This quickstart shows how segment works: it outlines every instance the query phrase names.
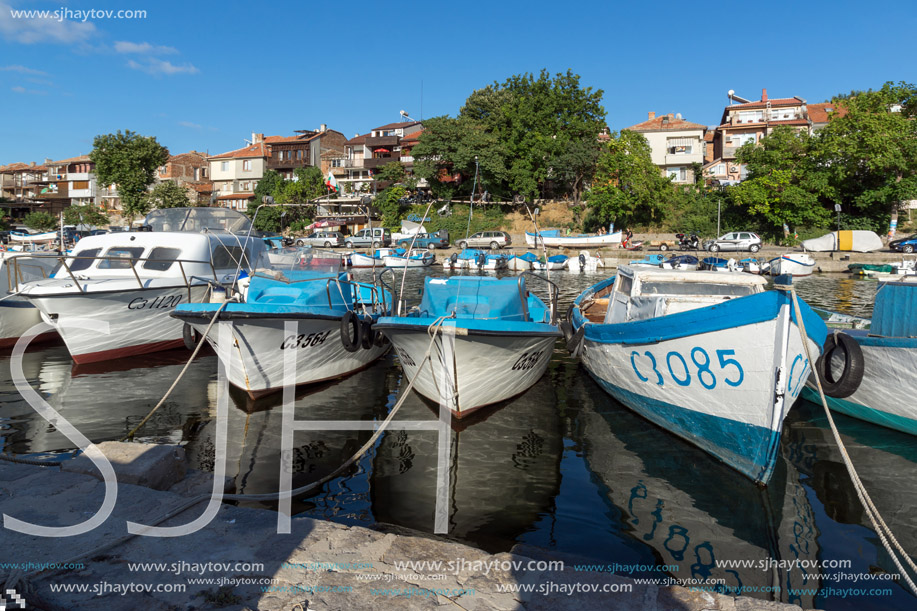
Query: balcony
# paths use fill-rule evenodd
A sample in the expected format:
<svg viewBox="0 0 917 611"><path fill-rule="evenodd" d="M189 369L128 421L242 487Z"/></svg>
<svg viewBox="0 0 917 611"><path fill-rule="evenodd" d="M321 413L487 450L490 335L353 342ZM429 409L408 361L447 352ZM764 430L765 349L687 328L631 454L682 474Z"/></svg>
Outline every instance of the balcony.
<svg viewBox="0 0 917 611"><path fill-rule="evenodd" d="M86 181L90 180L90 173L86 172L81 173L70 173L66 174L65 180L72 181Z"/></svg>
<svg viewBox="0 0 917 611"><path fill-rule="evenodd" d="M301 159L291 158L282 160L272 157L268 158L266 165L267 169L294 169L312 166L307 155Z"/></svg>
<svg viewBox="0 0 917 611"><path fill-rule="evenodd" d="M396 136L383 136L379 137L367 137L365 141L364 146L370 149L381 146L397 146L400 142L400 137Z"/></svg>
<svg viewBox="0 0 917 611"><path fill-rule="evenodd" d="M735 158L736 151L742 147L738 146L725 146L723 149L723 155L722 155L724 159L731 159Z"/></svg>
<svg viewBox="0 0 917 611"><path fill-rule="evenodd" d="M363 168L368 169L376 169L386 165L390 163L400 161L400 157L396 156L390 156L392 157L372 158L368 158L363 160Z"/></svg>

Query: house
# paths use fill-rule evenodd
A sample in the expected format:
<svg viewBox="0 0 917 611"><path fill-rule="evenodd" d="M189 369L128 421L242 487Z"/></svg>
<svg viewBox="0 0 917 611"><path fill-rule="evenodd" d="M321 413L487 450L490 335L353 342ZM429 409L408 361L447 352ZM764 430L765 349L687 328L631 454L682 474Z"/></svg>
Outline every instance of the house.
<svg viewBox="0 0 917 611"><path fill-rule="evenodd" d="M684 120L680 114L665 114L657 117L655 112L649 112L647 121L623 129L641 133L647 140L651 149L651 157L654 164L660 167L663 174L672 178L674 183L689 184L694 182L693 164L703 165L706 147L704 139L706 126Z"/></svg>
<svg viewBox="0 0 917 611"><path fill-rule="evenodd" d="M713 158L705 166L704 172L706 180L719 180L721 184L732 184L741 181L744 177L744 168L736 160L736 152L740 147L749 142L757 143L779 126L786 126L800 130L809 130L809 123L806 99L800 97L769 99L766 89L763 89L761 99L757 101L746 100L729 91L730 102L737 102L725 107L720 123L714 130L713 149Z"/></svg>
<svg viewBox="0 0 917 611"><path fill-rule="evenodd" d="M34 162L29 163L17 162L0 167L0 196L7 202L3 206L9 209L11 216L20 218L34 210L40 209L50 211L37 197L44 186L47 174L47 169L45 165L39 165Z"/></svg>
<svg viewBox="0 0 917 611"><path fill-rule="evenodd" d="M206 154L193 150L189 152L171 156L165 165L158 168L156 174L156 182L170 180L185 188L190 202L198 204L208 204L213 188L212 182L209 178L209 164Z"/></svg>
<svg viewBox="0 0 917 611"><path fill-rule="evenodd" d="M252 133L251 145L208 158L215 202L220 206L244 211L254 198L254 190L267 169L277 171L286 179L292 179L297 168L311 166L322 168L323 153L331 151L344 155L345 137L340 132L329 130L324 124L316 131L298 130L295 136L266 136L262 133Z"/></svg>
<svg viewBox="0 0 917 611"><path fill-rule="evenodd" d="M829 102L823 103L809 104L807 108L808 110L809 130L812 135L827 125L832 116L845 116L847 113L847 109L844 105L839 105Z"/></svg>

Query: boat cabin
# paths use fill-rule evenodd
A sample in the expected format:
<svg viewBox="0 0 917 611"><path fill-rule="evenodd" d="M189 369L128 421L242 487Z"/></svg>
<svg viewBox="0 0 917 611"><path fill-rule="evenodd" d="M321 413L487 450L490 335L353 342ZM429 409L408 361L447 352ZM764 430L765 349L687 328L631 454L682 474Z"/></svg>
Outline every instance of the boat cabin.
<svg viewBox="0 0 917 611"><path fill-rule="evenodd" d="M654 318L718 304L727 300L763 292L767 282L765 278L749 274L728 274L706 271L679 271L654 268L620 266L609 294L603 295L597 294L590 307L584 307L584 312L590 320L607 324L617 324Z"/></svg>

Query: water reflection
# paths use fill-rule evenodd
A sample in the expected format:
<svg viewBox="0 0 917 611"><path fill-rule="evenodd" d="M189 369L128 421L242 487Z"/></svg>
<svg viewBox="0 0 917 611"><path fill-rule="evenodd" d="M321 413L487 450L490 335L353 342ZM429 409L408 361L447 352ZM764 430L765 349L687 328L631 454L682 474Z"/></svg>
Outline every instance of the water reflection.
<svg viewBox="0 0 917 611"><path fill-rule="evenodd" d="M798 404L788 417L776 472L769 486L763 491L707 455L640 418L600 391L558 342L547 375L528 392L455 427L450 444L449 535L491 551L507 551L520 542L600 562L678 565L670 573L678 578L723 578L725 586L781 586L780 594L746 594L826 609L913 608L914 599L895 583L892 597L839 599L787 594L787 588L864 587L843 578L818 578L816 569L716 567L717 560L851 560L848 573L874 574L895 570L867 522L817 406ZM63 344L32 349L23 356L24 374L35 389L94 442L122 438L156 403L184 365L189 353L182 350L75 369ZM385 432L374 448L344 474L292 504L294 513L358 524L392 523L432 533L434 521L437 435L433 431L391 431ZM281 394L254 401L234 392L229 412L228 473L233 491L252 494L277 491L281 468L291 471L295 488L329 474L369 438L370 431L296 431L292 455L281 455ZM837 415L851 455L883 515L910 554L917 554L917 448L912 437ZM139 439L183 444L194 468L213 470L216 393L216 358L211 354L195 361L159 414L141 430ZM385 417L400 395L401 372L391 354L369 368L337 382L300 389L295 402L296 419L377 421ZM0 354L0 450L21 454L71 451L74 444L40 418L22 398L11 381L8 351ZM869 317L876 283L835 276L814 276L797 281L799 294L813 305ZM561 312L602 274L551 274L560 287ZM397 418L401 420L436 420L436 408L411 392ZM425 273L408 273L405 294L417 301ZM866 582L865 587L884 587L890 582Z"/></svg>

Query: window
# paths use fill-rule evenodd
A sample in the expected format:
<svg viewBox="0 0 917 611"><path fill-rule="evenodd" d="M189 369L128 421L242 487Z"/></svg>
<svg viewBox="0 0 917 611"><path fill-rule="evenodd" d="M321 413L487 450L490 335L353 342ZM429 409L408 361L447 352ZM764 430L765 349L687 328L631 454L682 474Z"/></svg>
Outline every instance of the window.
<svg viewBox="0 0 917 611"><path fill-rule="evenodd" d="M667 169L668 176L672 178L675 182L683 182L687 181L687 168L682 166L683 167L673 167Z"/></svg>
<svg viewBox="0 0 917 611"><path fill-rule="evenodd" d="M89 268L95 262L90 258L98 256L101 251L100 247L95 249L93 249L77 252L74 256L74 260L70 263L69 268L72 272L81 271ZM84 259L80 257L88 257Z"/></svg>
<svg viewBox="0 0 917 611"><path fill-rule="evenodd" d="M693 282L644 282L641 287L641 295L686 295L709 296L732 296L736 297L754 294L754 285L721 284Z"/></svg>
<svg viewBox="0 0 917 611"><path fill-rule="evenodd" d="M217 244L214 249L212 255L212 263L215 269L235 268L238 266L240 259L244 256L244 252L242 248L238 246L233 246L222 244ZM245 261L242 266L246 266Z"/></svg>
<svg viewBox="0 0 917 611"><path fill-rule="evenodd" d="M228 171L229 167L229 163L228 161L224 161L222 162L221 163L221 171Z"/></svg>
<svg viewBox="0 0 917 611"><path fill-rule="evenodd" d="M300 148L300 150L297 150L297 154L296 156L298 160L302 160L303 156L303 152Z"/></svg>
<svg viewBox="0 0 917 611"><path fill-rule="evenodd" d="M763 121L763 110L759 110L755 111L740 111L738 114L738 122L743 123L755 123Z"/></svg>
<svg viewBox="0 0 917 611"><path fill-rule="evenodd" d="M692 138L668 138L666 148L668 154L678 155L680 154L689 155L693 153L693 149L696 139Z"/></svg>
<svg viewBox="0 0 917 611"><path fill-rule="evenodd" d="M160 166L158 169L159 174L164 175L165 175L167 170L166 167L167 166Z"/></svg>
<svg viewBox="0 0 917 611"><path fill-rule="evenodd" d="M755 133L748 133L744 134L734 134L726 138L731 145L736 147L741 146L748 142L754 143L756 140Z"/></svg>
<svg viewBox="0 0 917 611"><path fill-rule="evenodd" d="M156 271L167 271L178 257L181 251L177 248L157 247L152 250L147 260L143 264L141 268Z"/></svg>
<svg viewBox="0 0 917 611"><path fill-rule="evenodd" d="M630 276L619 275L616 280L614 290L618 293L623 295L630 296L631 294L633 280Z"/></svg>
<svg viewBox="0 0 917 611"><path fill-rule="evenodd" d="M130 269L136 264L136 260L143 254L144 247L112 247L105 253L105 257L112 257L108 259L101 260L98 266L99 269Z"/></svg>
<svg viewBox="0 0 917 611"><path fill-rule="evenodd" d="M243 163L243 171L251 171L251 161L249 160L244 160Z"/></svg>
<svg viewBox="0 0 917 611"><path fill-rule="evenodd" d="M721 163L716 165L712 166L707 169L707 174L715 176L725 174L725 165Z"/></svg>

